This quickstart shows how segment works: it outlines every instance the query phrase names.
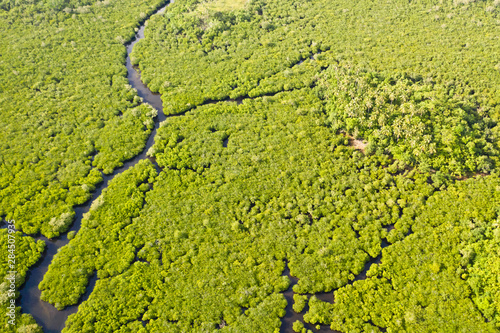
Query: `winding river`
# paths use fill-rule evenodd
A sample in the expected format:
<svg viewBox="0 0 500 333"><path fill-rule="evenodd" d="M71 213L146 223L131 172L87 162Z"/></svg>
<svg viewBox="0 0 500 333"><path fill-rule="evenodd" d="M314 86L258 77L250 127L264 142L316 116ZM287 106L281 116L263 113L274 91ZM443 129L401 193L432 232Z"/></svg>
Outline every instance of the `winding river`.
<svg viewBox="0 0 500 333"><path fill-rule="evenodd" d="M55 239L48 239L43 236L38 236L34 239L46 241L46 249L39 262L28 271L25 283L20 290L20 304L23 312L31 314L46 333L59 333L64 328L66 320L70 314L77 313L78 305L69 306L60 312L52 305L40 299L41 291L37 288L59 248L69 243L66 233ZM139 96L159 112L155 120L155 126L148 139L145 147L141 153L130 160L125 162L122 167L115 169L111 175L103 175L103 182L99 184L91 199L86 204L75 207L76 216L75 221L68 231L76 231L80 229L82 217L89 209L92 202L101 194L103 189L107 187L109 181L119 174L138 163L139 161L147 158L146 153L153 144L159 124L167 118L164 114L162 102L160 94L155 94L141 81L140 72L131 65L130 54L135 44L144 37L145 24L142 24L133 41L126 46L127 51L126 66L128 72L127 77L131 86L136 89ZM288 303L285 316L282 320L281 332L292 332L292 324L297 320L303 321L303 313L297 314L292 310L293 298L292 286L297 283L297 279L291 275L287 267L284 274L288 276L292 282L289 289L283 293ZM81 298L79 304L87 299L95 286L96 273L90 280L85 294ZM332 303L333 299L332 292L315 295L321 300ZM307 324L306 327L316 332L332 332L327 326L323 326L318 330ZM163 13L168 5L168 3L153 14ZM158 165L152 160L158 170ZM241 99L236 102L241 103Z"/></svg>
<svg viewBox="0 0 500 333"><path fill-rule="evenodd" d="M58 333L64 328L67 317L71 314L76 313L78 309L78 305L71 306L59 311L52 305L40 299L41 292L38 287L48 269L48 267L59 248L60 248L68 243L67 232L56 239L48 239L43 236L38 236L34 238L37 240L43 240L46 244L46 249L42 257L28 272L25 283L19 291L21 296L18 303L21 307L23 312L31 314L43 329L45 333ZM128 73L127 77L131 86L136 89L139 96L147 103L154 107L158 112L155 122L155 126L148 139L145 147L141 153L130 160L124 162L123 166L114 170L111 175L103 175L103 182L98 185L90 200L86 204L75 207L75 221L68 231L77 231L80 229L82 217L89 209L91 204L97 197L101 195L103 189L107 187L108 183L112 178L138 163L141 160L147 158L146 153L153 144L155 135L160 122L164 121L166 117L163 112L163 107L160 94L154 94L142 83L139 72L131 65L130 54L135 44L144 37L145 24L142 24L140 28L137 32L133 41L126 46L127 50L126 66ZM94 288L96 280L96 274L90 280L90 282L85 293L80 300L80 303L86 300ZM168 3L153 14L163 13L168 5Z"/></svg>

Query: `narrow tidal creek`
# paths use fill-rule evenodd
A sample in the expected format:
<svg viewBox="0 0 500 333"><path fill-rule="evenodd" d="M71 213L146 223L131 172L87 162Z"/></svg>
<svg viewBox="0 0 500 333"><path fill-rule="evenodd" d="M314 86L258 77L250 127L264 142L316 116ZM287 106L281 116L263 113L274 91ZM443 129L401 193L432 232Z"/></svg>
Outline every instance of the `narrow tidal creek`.
<svg viewBox="0 0 500 333"><path fill-rule="evenodd" d="M69 306L60 312L52 305L40 299L41 292L38 287L48 269L48 267L59 248L69 243L66 233L55 239L50 240L43 236L33 237L37 240L44 240L46 244L46 249L38 263L31 267L27 275L25 284L21 287L20 292L21 296L17 303L22 307L22 312L31 314L43 329L45 333L59 333L64 328L67 317L71 314L76 313L78 309L78 305ZM147 158L146 153L153 144L155 135L160 122L164 121L166 117L163 112L163 107L160 95L152 93L142 82L140 77L140 73L131 65L130 54L135 43L144 37L144 33L145 23L143 23L136 34L135 39L127 45L127 52L126 65L128 73L127 77L131 86L136 89L143 102L147 103L154 107L158 112L155 122L155 126L148 139L142 153L125 162L122 167L115 169L113 173L109 175L103 175L103 182L98 185L91 198L88 202L83 205L75 207L75 220L71 227L68 231L78 231L80 229L82 217L89 209L92 202L101 195L103 189L107 187L109 181L119 174L138 163L141 160ZM80 303L86 300L94 288L96 280L96 274L90 280L86 293L80 299ZM168 5L168 3L153 14L162 13Z"/></svg>

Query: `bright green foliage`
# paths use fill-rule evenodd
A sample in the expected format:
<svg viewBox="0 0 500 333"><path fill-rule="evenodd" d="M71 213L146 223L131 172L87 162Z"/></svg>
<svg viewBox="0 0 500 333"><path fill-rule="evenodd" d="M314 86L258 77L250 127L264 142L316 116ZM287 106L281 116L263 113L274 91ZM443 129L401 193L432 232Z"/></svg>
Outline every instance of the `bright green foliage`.
<svg viewBox="0 0 500 333"><path fill-rule="evenodd" d="M267 4L257 1L251 1L247 6L248 10L231 12L197 11L198 1L179 1L172 4L165 15L153 18L148 24L148 33L147 38L139 42L132 55L133 62L140 65L143 80L154 91L161 92L166 114L174 114L187 110L208 100L220 100L226 98L236 98L247 95L254 89L260 90L259 82L274 74L285 70L321 50L326 50L322 45L303 38L294 31L303 20L305 8L310 8L312 4L299 1L287 1L285 5L278 1L271 1ZM291 82L292 86L303 83Z"/></svg>
<svg viewBox="0 0 500 333"><path fill-rule="evenodd" d="M298 320L293 323L293 327L292 328L294 332L300 333L305 332L304 324Z"/></svg>
<svg viewBox="0 0 500 333"><path fill-rule="evenodd" d="M308 306L309 304L309 310L304 316L304 320L309 323L313 324L322 323L326 323L330 322L332 315L333 305L329 303L323 302L319 300L314 296L312 296L309 301Z"/></svg>
<svg viewBox="0 0 500 333"><path fill-rule="evenodd" d="M101 172L109 173L142 150L152 125L155 112L145 105L139 105L140 100L135 91L129 86L126 78L124 42L134 37L134 28L162 1L156 0L138 2L127 0L85 2L49 0L31 3L16 2L16 6L7 11L0 9L0 47L2 54L0 65L0 178L0 215L16 221L16 227L28 234L41 233L48 237L56 237L66 230L73 219L73 207L87 201L96 184L102 180ZM59 7L69 7L60 12Z"/></svg>
<svg viewBox="0 0 500 333"><path fill-rule="evenodd" d="M498 181L496 187L491 186L481 189L491 197L487 199L494 203L496 209L496 219L491 218L495 213L491 214L487 219L482 219L475 217L466 222L471 231L471 237L474 242L469 241L467 246L463 247L460 251L462 258L461 264L466 267L461 277L466 279L472 290L472 298L476 305L487 319L493 321L499 329L500 327L500 282L499 278L500 274L500 240L499 215L498 208L500 188ZM489 206L493 209L493 204Z"/></svg>
<svg viewBox="0 0 500 333"><path fill-rule="evenodd" d="M134 51L134 61L140 65L144 79L154 91L161 92L167 113L181 113L207 101L246 96L253 97L316 85L320 79L325 91L319 93L330 101L327 111L335 128L369 140L368 152L387 149L398 159L425 171L438 170L446 175L461 176L472 173L487 173L493 170L498 154L497 138L500 130L495 121L500 118L500 64L490 55L500 52L499 44L494 41L498 25L495 3L463 5L456 3L433 5L424 1L409 2L394 0L374 6L364 2L357 4L345 1L315 1L296 3L277 1L250 1L245 10L230 12L199 11L198 1L176 2L166 13L151 20L150 32ZM476 61L478 54L484 54L492 65L483 66ZM343 60L348 58L353 67L348 69ZM320 72L330 66L330 70L324 74ZM358 68L368 68L365 73Z"/></svg>
<svg viewBox="0 0 500 333"><path fill-rule="evenodd" d="M317 55L314 60L308 59L304 60L301 64L297 65L271 76L265 78L259 81L259 85L248 92L248 97L255 97L268 94L272 94L283 91L289 91L294 89L298 89L306 87L311 87L315 85L318 78L318 73L329 63L318 59L325 59L325 55Z"/></svg>
<svg viewBox="0 0 500 333"><path fill-rule="evenodd" d="M180 0L148 22L145 39L136 46L132 61L141 67L143 81L162 94L166 114L185 114L162 123L150 154L163 170L155 179L152 165L143 163L116 179L94 205L75 238L56 256L41 286L44 298L60 308L78 301L93 270L100 277L92 294L69 319L65 332L208 332L220 329L237 332L278 332L287 306L282 294L291 282L283 273L286 263L298 281L292 290L299 294L336 290L334 305L311 298L304 321L329 324L344 332L426 332L495 331L497 323L497 241L494 224L498 219L498 198L492 196L499 183L496 175L455 184L445 175L494 170L499 117L498 23L496 1L453 2L391 0L384 2L251 0L242 10L215 12L198 0ZM59 101L76 102L63 96L78 96L79 125L68 134L83 133L74 140L79 163L60 176L70 184L72 169L85 178L98 168L110 173L145 138L151 113L147 106L136 109L139 100L125 84L122 41L129 39L143 3L123 14L124 2L117 3L113 13L102 3L91 8L97 12L75 15L74 24L60 25L72 33L100 26L98 44L80 44L79 39L65 41L73 57L105 49L93 66L73 68L85 88L79 94L76 83L58 92L62 76L44 76L40 82L48 81L51 110L59 110ZM358 82L367 94L348 89L361 102L381 99L374 120L390 115L391 134L369 132L364 108L356 115L363 126L351 126L333 102L332 92L344 81L347 86ZM2 187L28 192L11 206L17 207L43 188L26 176L33 160L29 149L45 151L49 141L36 137L41 147L21 144L15 152L18 159L22 146L28 159L14 165L36 189L2 178ZM341 132L359 129L373 142L364 152L354 150ZM62 231L67 223L70 204L56 206L53 224L53 234ZM22 118L27 107L39 86L27 79L26 100L17 100ZM369 260L382 254L382 262L371 267L366 280L353 282ZM406 95L421 116L420 122L404 117ZM346 71L336 78L335 68L346 68L346 58L354 68L366 68L373 76ZM43 47L52 48L62 32L49 35ZM228 101L202 106L207 101L243 98L243 104ZM17 74L1 62L0 68L10 80ZM391 131L398 122L409 122L400 135ZM21 135L0 140L6 149ZM54 150L54 172L62 153ZM39 124L32 131L50 137ZM395 100L392 111L390 92L399 92ZM79 189L72 202L83 200ZM430 149L423 157L416 147ZM97 183L73 181L72 186ZM472 249L485 252L473 258ZM383 240L391 244L382 251ZM4 124L14 124L12 115Z"/></svg>
<svg viewBox="0 0 500 333"><path fill-rule="evenodd" d="M58 305L66 301L71 291L59 289L59 275L96 261L114 262L123 257L127 265L117 266L113 274L101 275L94 292L68 323L67 332L118 327L139 320L147 321L146 330L154 331L166 326L168 331L204 331L227 326L230 331L268 332L279 328L286 304L281 292L289 287L289 279L282 275L287 257L292 275L300 278L293 290L300 293L326 291L345 285L361 272L367 260L380 254L382 241L388 234L383 226L396 223L396 227L390 234L393 239L398 239L408 232L412 217L435 188L427 182L427 176L414 172L403 175L399 165L383 155L365 156L347 147L345 138L332 132L316 96L306 89L237 103L223 102L198 108L181 117L171 117L160 127L152 152L162 170L151 190L146 193L146 203L138 216L126 226L119 224L120 236L103 238L98 242L88 240L93 231L84 225L73 241L58 254L41 287L52 292L47 300ZM142 293L149 300L147 310L141 301L124 302L135 282L142 283L143 279L152 279ZM113 235L114 226L103 222L111 219L96 216L95 225L101 225L98 235ZM94 203L110 213L121 211L117 203L99 200ZM65 276L67 286L81 285L78 276ZM128 265L128 257L135 247L138 262ZM118 196L118 188L110 188L105 195ZM116 313L118 304L124 313L120 316ZM120 249L115 246L115 238L120 240ZM88 270L81 279L87 282ZM95 250L93 244L99 244L101 250ZM109 304L96 311L99 304ZM81 289L73 295L78 299ZM141 273L134 272L141 266Z"/></svg>
<svg viewBox="0 0 500 333"><path fill-rule="evenodd" d="M390 332L495 332L494 326L498 324L496 299L491 292L498 292L498 283L493 277L495 266L486 268L484 261L497 262L498 247L491 244L498 233L498 208L500 204L499 179L496 175L481 179L472 179L457 184L429 198L421 214L417 215L413 227L414 233L404 239L383 250L381 264L371 266L366 280L357 281L336 291L331 328L348 332L380 331L384 327ZM305 321L330 323L330 319L320 318L322 311L311 306L310 313L304 316ZM489 251L479 252L476 259L474 248L480 249L485 244L490 244ZM479 308L491 322L485 323ZM330 303L323 303L323 307L331 307ZM495 248L495 254L490 253Z"/></svg>
<svg viewBox="0 0 500 333"><path fill-rule="evenodd" d="M344 137L334 135L326 126L319 102L314 96L303 91L246 101L241 106L222 104L201 108L180 118L171 118L160 128L154 148L159 165L164 168L197 170L217 184L239 187L232 196L235 205L242 205L235 199L240 196L243 203L252 195L256 198L248 204L257 206L256 223L270 215L283 220L281 228L297 227L295 248L288 259L292 274L300 278L293 290L298 293L328 291L340 287L360 273L366 260L380 254L380 240L386 235L382 226L396 223L397 229L394 233L406 233L417 208L433 190L423 175L414 173L408 177L394 176L384 167L392 163L385 155L366 158L343 147ZM238 215L234 218L241 221L243 230L252 228L251 219L248 224ZM263 184L256 187L235 184L253 182ZM226 137L229 145L225 149L221 143ZM399 171L398 166L390 169L394 174ZM312 110L305 110L306 104Z"/></svg>
<svg viewBox="0 0 500 333"><path fill-rule="evenodd" d="M375 3L363 1L354 3L348 0L314 1L252 0L247 4L245 10L231 12L197 11L202 1L175 1L164 15L153 18L149 23L145 40L140 42L133 54L141 69L143 78L153 90L161 93L168 113L177 113L209 100L218 100L228 97L234 98L274 89L268 86L260 88L261 84L277 73L276 86L285 88L299 84L290 77L290 67L315 54L316 62L323 51L330 50L333 59L340 61L347 59L359 66L378 72L396 72L431 78L441 84L454 81L456 87L469 86L469 92L475 97L484 111L492 113L497 120L500 115L500 95L499 91L500 65L495 55L500 53L498 38L498 2L491 0L462 4L450 1L445 2L417 0L413 1L394 0Z"/></svg>
<svg viewBox="0 0 500 333"><path fill-rule="evenodd" d="M135 256L135 247L126 240L122 229L131 223L131 219L137 216L143 204L145 193L156 176L153 165L147 160L142 160L134 167L124 172L112 180L109 185L93 203L89 211L82 220L82 227L71 242L55 255L48 272L38 287L42 290L41 299L54 304L58 310L77 303L80 296L84 293L90 276L97 270L97 277L102 278L119 274L129 267Z"/></svg>
<svg viewBox="0 0 500 333"><path fill-rule="evenodd" d="M15 307L15 325L8 324L10 317L6 316L10 300L19 297L18 290L24 283L29 267L35 264L41 256L45 246L43 241L36 241L30 237L24 236L19 232L10 232L10 229L0 229L0 265L0 310L1 314L0 319L0 327L2 332L10 332L14 333L21 332L26 332L41 333L42 331L33 318L28 314L21 314L21 307ZM16 271L15 275L15 297L10 296L10 280L6 279L13 276L9 271ZM15 256L14 262L10 261L9 254ZM14 235L14 241L9 241L9 235ZM16 267L13 269L9 266L12 264ZM14 245L14 247L9 247L9 245Z"/></svg>
<svg viewBox="0 0 500 333"><path fill-rule="evenodd" d="M249 0L207 0L209 1L203 2L199 5L198 10L202 11L206 10L221 11L233 10L242 9L248 1Z"/></svg>
<svg viewBox="0 0 500 333"><path fill-rule="evenodd" d="M232 116L222 123L216 114L205 112L217 107L199 108L180 119L168 121L159 133L153 153L160 165L168 169L191 169L224 189L256 172L266 185L246 186L230 193L253 192L255 199L262 195L254 187L267 189L278 179L284 183L275 186L282 192L274 203L271 191L266 197L268 204L254 200L250 206L264 216L253 222L262 224L266 210L285 220L295 220L295 249L286 253L292 275L300 278L293 291L300 293L330 290L344 286L361 271L365 262L380 253L380 240L386 237L390 243L424 247L415 235L403 240L423 211L422 206L435 188L445 189L448 172L455 176L494 170L497 152L500 75L498 60L493 55L499 53L497 7L493 1L442 3L392 0L387 2L315 1L296 3L288 1L252 1L244 11L224 14L196 11L197 1L177 2L163 17L159 16L149 23L146 39L139 44L134 56L151 88L162 93L168 113L179 113L207 101L246 96L253 97L317 85L322 89L313 89L320 100L329 99L327 108L309 99L304 104L291 97L292 110L307 118L316 113L321 120L322 109L328 112L334 129L365 135L372 142L365 151L373 157L364 157L359 153L348 155L336 146L345 142L340 137L313 129L323 139L315 141L315 135L293 126L298 122L283 111L257 118L269 101L280 100L283 105L294 93L273 98L245 102L231 114L248 108L253 117L246 122ZM466 283L443 277L439 285L442 295L432 298L433 306L444 310L426 312L426 325L417 323L411 328L424 331L492 329L481 319L469 297L470 289ZM329 323L328 314L333 311L333 318L351 318L355 323L345 331L377 331L378 323L358 311L382 311L372 301L362 304L354 297L347 300L348 311L337 313L317 301L311 301L310 321ZM279 162L283 154L260 143L264 138L261 123L281 118L286 127L274 126L273 132L290 133L289 139L283 135L272 146L287 144L287 152L308 151L307 157L292 154L289 166ZM299 188L293 182L301 173L299 164L306 159L309 170L314 171L315 152L329 157L321 148L330 138L332 142L334 167L322 160L319 174L323 182L309 178L301 179ZM348 87L358 83L357 89L348 89L361 107L350 124L343 115L350 102L344 96L334 101L332 97L339 81ZM488 283L491 292L482 295L482 287L476 287L483 309L488 308L492 317L494 283L491 275L477 273L476 286ZM335 78L335 68L346 68L345 59L355 68L367 68L367 73L382 73L373 75L344 70ZM309 150L301 140L300 149L292 144L302 136L313 138L315 150ZM250 141L256 145L242 146L238 132L256 133ZM425 276L441 269L440 263L432 261L423 270ZM379 103L377 111L367 115L363 102ZM398 313L390 324L380 325L400 332ZM252 219L248 224L237 215L243 226L233 225L235 229L252 231ZM284 227L274 234L280 244L287 244ZM413 172L403 175L405 164L418 166L423 173ZM440 262L457 269L450 257L443 256ZM408 320L412 320L411 303L398 306L408 312ZM223 165L220 177L214 178L212 173L219 163ZM401 162L393 162L384 155L390 151ZM268 150L257 156L249 147ZM381 227L395 223L395 228L388 233ZM405 257L408 269L418 265ZM408 295L416 288L413 282L407 286ZM417 292L428 292L429 285L423 285ZM186 123L199 123L191 132ZM301 202L299 193L306 193L305 205ZM482 272L486 264L478 263L477 270ZM450 313L454 306L465 311ZM478 61L479 53L488 61ZM374 282L370 279L353 285ZM439 170L430 177L430 169ZM467 316L467 320L459 321L459 316ZM227 149L220 144L227 139ZM330 65L328 73L320 72ZM403 254L394 250L395 257ZM255 110L249 107L257 102Z"/></svg>
<svg viewBox="0 0 500 333"><path fill-rule="evenodd" d="M500 269L499 250L500 248L498 222L492 225L493 229L493 238L476 244L470 248L464 249L463 255L475 257L472 266L468 271L468 276L467 281L473 292L472 298L485 317L495 322L500 329L500 283L498 279L500 275Z"/></svg>
<svg viewBox="0 0 500 333"><path fill-rule="evenodd" d="M136 262L122 275L105 279L99 279L96 284L94 291L87 302L83 303L79 309L79 315L70 315L67 322L67 326L62 332L144 332L142 325L138 326L138 320L151 301L159 286L155 282L160 276L158 270L145 263ZM106 320L98 321L105 315ZM81 322L82 315L84 315L85 321ZM122 310L127 308L127 312ZM171 331L167 329L163 331Z"/></svg>
<svg viewBox="0 0 500 333"><path fill-rule="evenodd" d="M17 1L9 0L2 0L0 3L0 9L8 11L13 11L17 9L23 9L27 6L37 6L39 10L52 10L54 11L63 10L67 13L71 13L72 10L79 13L83 12L84 13L89 11L89 6L96 2L95 0L28 0Z"/></svg>
<svg viewBox="0 0 500 333"><path fill-rule="evenodd" d="M293 297L294 302L293 306L293 310L297 313L301 313L304 308L306 304L308 299L307 295L294 294Z"/></svg>
<svg viewBox="0 0 500 333"><path fill-rule="evenodd" d="M457 175L462 175L467 172L490 172L493 167L492 156L496 161L499 152L491 129L495 124L481 109L475 98L470 98L470 88L452 82L445 85L426 83L420 78L393 75L385 77L374 73L368 73L348 67L331 67L325 74L323 85L326 87L325 96L328 100L327 110L334 129L346 131L355 137L367 138L369 146L367 150L387 149L398 159L404 161L410 165L417 165L424 170L435 169Z"/></svg>

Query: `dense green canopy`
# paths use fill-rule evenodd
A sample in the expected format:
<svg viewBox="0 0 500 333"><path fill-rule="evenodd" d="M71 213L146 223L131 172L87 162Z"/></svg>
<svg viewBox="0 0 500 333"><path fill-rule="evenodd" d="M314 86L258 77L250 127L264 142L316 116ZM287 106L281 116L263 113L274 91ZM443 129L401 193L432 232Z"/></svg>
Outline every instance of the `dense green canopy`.
<svg viewBox="0 0 500 333"><path fill-rule="evenodd" d="M23 236L20 232L16 232L13 228L2 228L0 231L0 249L2 254L0 258L0 310L3 314L0 318L0 325L2 332L14 333L19 332L41 333L42 331L33 318L28 314L21 313L22 308L10 303L19 297L19 288L24 284L29 268L35 264L40 258L44 249L45 245L43 241L35 241L32 237ZM14 307L14 315L10 317L12 304Z"/></svg>
<svg viewBox="0 0 500 333"><path fill-rule="evenodd" d="M17 228L28 234L41 233L50 238L66 231L74 216L73 207L87 201L95 187L102 179L101 172L108 174L141 151L152 128L155 112L145 105L139 105L140 100L135 90L131 89L126 78L124 42L134 37L134 29L160 1L135 2L116 0L95 3L82 9L57 11L46 7L41 1L31 5L20 3L9 10L0 9L0 47L2 54L0 65L0 126L2 130L0 134L0 216L15 220Z"/></svg>
<svg viewBox="0 0 500 333"><path fill-rule="evenodd" d="M315 331L320 324L342 332L497 332L500 328L500 246L500 193L498 136L500 112L499 1L441 1L253 0L231 6L225 1L179 0L148 21L144 38L134 48L131 61L140 67L143 80L152 91L161 93L166 115L174 115L161 124L147 158L113 178L82 220L82 227L55 256L40 286L43 299L61 309L77 303L94 273L99 277L91 294L68 319L64 332L213 332L219 329L236 332L279 332L288 302L282 293L292 286L286 270L299 281L293 286L293 310L304 315L292 325L295 332ZM25 232L57 236L73 221L73 207L86 201L102 177L142 150L156 113L126 84L123 43L133 37L133 30L159 3L118 0L92 3L52 2L0 3L1 55L0 107L2 130L0 137L0 215L16 219L16 226ZM22 237L32 250L25 269L36 261L42 248L29 237ZM324 291L335 297L331 304L316 296Z"/></svg>

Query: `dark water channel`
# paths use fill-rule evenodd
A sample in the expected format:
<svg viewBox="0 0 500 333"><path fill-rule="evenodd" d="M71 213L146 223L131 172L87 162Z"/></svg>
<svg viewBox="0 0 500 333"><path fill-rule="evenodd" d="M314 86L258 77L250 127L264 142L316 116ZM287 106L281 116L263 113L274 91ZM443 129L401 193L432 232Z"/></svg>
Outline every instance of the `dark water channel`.
<svg viewBox="0 0 500 333"><path fill-rule="evenodd" d="M55 239L48 239L43 236L35 236L35 240L44 240L46 244L46 249L38 263L31 267L27 275L25 284L21 287L20 292L21 296L18 302L24 313L29 313L34 317L38 324L42 326L45 333L53 333L60 332L64 328L67 317L71 314L76 313L78 309L78 305L71 306L59 311L52 305L40 299L41 292L38 287L48 269L48 267L59 248L69 243L67 233ZM80 229L82 217L89 209L92 202L101 194L103 189L107 187L109 182L112 178L138 163L141 160L147 158L146 153L153 144L155 135L160 122L165 120L161 98L160 94L153 94L142 82L140 78L140 73L131 65L130 54L135 43L144 37L144 23L136 34L134 41L127 45L127 52L126 65L128 73L127 77L131 86L137 90L139 96L143 98L143 101L151 105L159 112L155 120L155 126L147 141L146 145L141 154L124 163L122 167L115 169L111 175L103 175L103 182L98 185L91 198L86 204L74 208L76 213L74 222L68 231L77 231ZM90 280L86 293L80 299L80 303L86 300L94 288L96 280L96 274ZM155 13L163 13L167 5L164 6Z"/></svg>
<svg viewBox="0 0 500 333"><path fill-rule="evenodd" d="M40 235L33 238L45 241L46 247L41 259L28 272L25 283L19 291L21 295L17 304L22 307L22 312L31 314L39 325L41 325L45 333L58 333L62 330L69 315L77 312L78 305L70 306L59 312L54 306L40 299L41 292L38 288L54 256L60 248L68 243L67 232L56 239L49 239ZM125 162L122 167L115 169L111 175L103 175L103 182L98 185L91 198L86 204L75 207L76 214L74 223L68 231L78 231L81 226L82 215L89 210L91 203L101 195L103 189L107 187L111 179L136 164L141 160L148 158L146 154L149 148L153 145L155 136L160 123L168 117L164 116L161 95L153 93L141 80L139 70L133 67L131 63L130 54L135 44L144 37L144 23L137 32L134 40L126 46L127 50L126 67L128 72L127 77L131 86L136 89L139 96L159 112L155 120L155 126L148 139L145 147L141 153L130 160ZM287 267L283 274L289 276L291 283L290 288L283 293L288 303L285 316L282 320L281 332L292 332L292 325L297 320L303 321L303 315L308 310L307 306L299 315L292 310L293 300L293 293L292 286L297 283L297 279L291 275ZM80 299L79 304L87 300L95 285L97 279L95 273L91 278L85 294ZM322 301L333 303L333 292L316 294L314 295ZM332 332L329 327L324 325L318 330L312 325L305 323L305 327L315 332ZM168 5L161 7L156 13L163 13ZM214 103L218 101L209 101L203 104ZM158 171L158 165L151 159ZM239 104L243 101L239 99L235 102ZM5 227L4 222L0 227ZM227 139L223 144L227 145Z"/></svg>
<svg viewBox="0 0 500 333"><path fill-rule="evenodd" d="M283 294L288 303L286 309L286 313L282 320L282 325L280 329L280 333L289 333L293 332L292 327L294 322L298 320L302 322L305 328L314 332L323 333L330 332L341 333L337 331L332 331L329 326L325 325L320 325L320 330L316 329L316 325L309 324L304 322L303 317L305 313L310 309L306 303L306 305L301 313L296 313L293 309L293 286L299 282L297 278L290 275L290 271L288 267L285 267L284 275L288 276L291 282L289 287ZM330 303L334 302L333 291L331 292L327 292L314 294L319 300ZM309 298L313 296L311 294L307 294Z"/></svg>

